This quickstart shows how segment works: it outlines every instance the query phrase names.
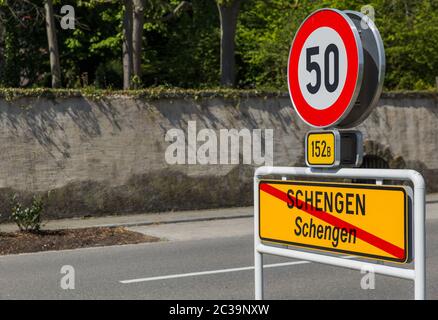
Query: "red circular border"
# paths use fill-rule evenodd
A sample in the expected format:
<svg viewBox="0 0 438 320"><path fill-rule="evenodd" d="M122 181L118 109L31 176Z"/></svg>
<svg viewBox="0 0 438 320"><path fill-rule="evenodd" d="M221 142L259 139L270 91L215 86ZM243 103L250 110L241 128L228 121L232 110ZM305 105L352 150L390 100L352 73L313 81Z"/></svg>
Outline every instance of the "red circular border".
<svg viewBox="0 0 438 320"><path fill-rule="evenodd" d="M330 9L322 9L311 14L303 23L297 32L292 45L289 57L288 70L288 77L289 93L296 110L303 120L309 124L316 127L325 127L332 126L341 120L344 114L349 108L351 100L355 92L360 70L359 61L359 44L349 23L346 19L340 12ZM308 38L311 33L321 27L328 27L334 29L340 36L344 43L346 50L348 67L345 83L341 93L337 100L329 107L322 110L318 110L310 106L304 98L299 86L298 75L298 66L300 54L306 39Z"/></svg>

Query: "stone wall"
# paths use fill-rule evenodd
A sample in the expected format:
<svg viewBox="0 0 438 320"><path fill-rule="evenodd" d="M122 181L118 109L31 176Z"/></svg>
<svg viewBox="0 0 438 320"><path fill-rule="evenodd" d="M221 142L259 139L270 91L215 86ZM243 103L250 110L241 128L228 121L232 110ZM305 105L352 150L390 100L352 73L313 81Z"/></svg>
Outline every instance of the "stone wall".
<svg viewBox="0 0 438 320"><path fill-rule="evenodd" d="M80 96L59 98L25 97L10 101L0 100L0 219L6 219L10 210L10 197L16 192L26 203L34 193L44 197L46 218L164 211L250 205L252 201L252 183L253 165L211 165L189 164L168 165L165 160L165 152L170 143L164 140L167 131L175 127L186 131L188 121L196 121L197 129L208 128L217 131L224 128L274 129L274 165L302 165L304 135L309 129L294 112L287 95L265 97L254 95L243 95L231 98L209 97L204 98L190 97L155 98L151 99L114 95L92 100ZM366 153L380 156L392 167L418 169L427 177L429 191L438 191L438 120L437 97L433 95L398 94L383 96L377 108L360 127L364 134Z"/></svg>

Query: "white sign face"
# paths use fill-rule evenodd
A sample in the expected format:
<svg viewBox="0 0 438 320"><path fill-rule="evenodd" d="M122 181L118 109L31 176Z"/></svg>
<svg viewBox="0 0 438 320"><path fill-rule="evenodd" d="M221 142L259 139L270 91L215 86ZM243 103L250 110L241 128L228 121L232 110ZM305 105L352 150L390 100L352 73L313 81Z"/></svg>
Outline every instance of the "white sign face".
<svg viewBox="0 0 438 320"><path fill-rule="evenodd" d="M350 18L342 12L334 9L322 9L313 13L305 20L296 33L290 52L288 67L288 83L290 96L295 109L300 117L309 125L320 128L329 127L337 125L348 115L358 96L363 73L363 53L362 46L358 31Z"/></svg>
<svg viewBox="0 0 438 320"><path fill-rule="evenodd" d="M313 108L319 110L326 109L335 103L342 91L344 86L347 74L347 56L345 46L340 35L334 29L327 27L321 27L312 32L305 42L301 51L298 65L299 83L300 88L307 103Z"/></svg>

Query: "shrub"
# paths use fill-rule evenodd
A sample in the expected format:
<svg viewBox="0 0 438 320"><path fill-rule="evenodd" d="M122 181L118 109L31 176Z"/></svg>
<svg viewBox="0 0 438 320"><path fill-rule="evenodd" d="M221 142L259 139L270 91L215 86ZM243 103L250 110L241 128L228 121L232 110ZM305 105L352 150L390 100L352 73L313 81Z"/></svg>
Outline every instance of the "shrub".
<svg viewBox="0 0 438 320"><path fill-rule="evenodd" d="M20 231L39 231L41 227L41 213L43 209L43 203L40 197L33 196L32 201L30 207L24 207L18 199L16 193L12 199L12 207L11 218L18 226Z"/></svg>
<svg viewBox="0 0 438 320"><path fill-rule="evenodd" d="M123 76L123 68L122 64L118 61L110 61L102 63L98 66L96 70L95 79L94 83L97 88L123 88L123 81L122 83Z"/></svg>

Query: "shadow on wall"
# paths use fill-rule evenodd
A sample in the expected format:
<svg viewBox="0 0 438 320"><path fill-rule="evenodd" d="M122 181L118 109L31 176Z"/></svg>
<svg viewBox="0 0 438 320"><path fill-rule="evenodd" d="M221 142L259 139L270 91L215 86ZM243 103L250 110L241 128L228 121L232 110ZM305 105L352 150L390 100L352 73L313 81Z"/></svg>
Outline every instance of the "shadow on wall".
<svg viewBox="0 0 438 320"><path fill-rule="evenodd" d="M368 139L364 144L364 159L361 168L374 168L407 169L412 169L421 173L426 181L426 188L429 193L438 191L438 169L430 169L422 162L417 160L413 161L406 161L400 156L394 156L389 147L386 147L379 143ZM375 180L354 180L358 183L370 183L374 184ZM391 183L397 183L396 181Z"/></svg>
<svg viewBox="0 0 438 320"><path fill-rule="evenodd" d="M226 176L217 175L191 176L169 169L160 170L140 175L133 175L124 185L112 186L105 182L87 181L70 183L63 187L47 192L39 193L44 203L44 219L66 218L76 216L97 216L102 215L169 211L244 206L250 206L253 202L253 189L252 181L254 169L251 165L237 165ZM420 161L406 162L400 157L395 157L389 149L374 141L365 141L365 155L363 167L372 168L409 168L417 170L423 174L429 187L438 185L437 170L430 170ZM32 194L3 187L0 191L0 221L4 221L9 218L11 207L10 201L14 193L17 193L23 204L28 205L31 201ZM429 188L428 192L437 192L436 188ZM373 181L357 181L361 183L376 183Z"/></svg>
<svg viewBox="0 0 438 320"><path fill-rule="evenodd" d="M187 122L196 120L198 128L208 128L216 130L227 128L233 128L238 129L245 128L250 129L273 128L294 134L300 130L300 127L296 125L292 112L284 114L280 114L282 108L290 109L289 103L289 99L279 99L271 100L247 97L243 98L238 97L236 98L215 98L199 100L188 99L172 100L158 100L154 102L154 110L160 114L160 118L168 120L172 128L182 129L187 127ZM149 104L137 101L137 108L149 108ZM263 113L268 113L269 117L263 118L263 121L254 115ZM218 114L216 106L221 106L226 112ZM161 125L165 133L170 127ZM301 136L296 135L296 137L301 139ZM185 115L191 115L187 119Z"/></svg>
<svg viewBox="0 0 438 320"><path fill-rule="evenodd" d="M132 176L124 185L113 187L104 182L88 181L71 183L61 188L53 190L49 193L45 192L37 194L43 198L44 206L43 219L49 219L64 218L76 216L97 216L102 215L167 211L232 207L252 205L253 197L252 179L254 171L253 167L246 165L235 166L226 176L214 176L192 177L185 174L167 169L139 175ZM18 191L3 187L0 191L0 222L9 219L11 208L10 200L16 192L24 205L30 205L32 194Z"/></svg>
<svg viewBox="0 0 438 320"><path fill-rule="evenodd" d="M70 147L68 136L65 135L65 124L70 119L79 130L80 134L88 138L95 137L101 135L101 129L93 105L104 115L115 129L121 131L122 129L118 121L119 115L117 109L108 102L104 97L91 102L87 99L82 97L71 97L73 98L55 99L45 99L37 100L30 98L23 98L8 102L0 98L0 120L5 131L18 137L28 136L36 139L39 143L51 157L55 158L53 151L58 152L66 158L70 157Z"/></svg>

